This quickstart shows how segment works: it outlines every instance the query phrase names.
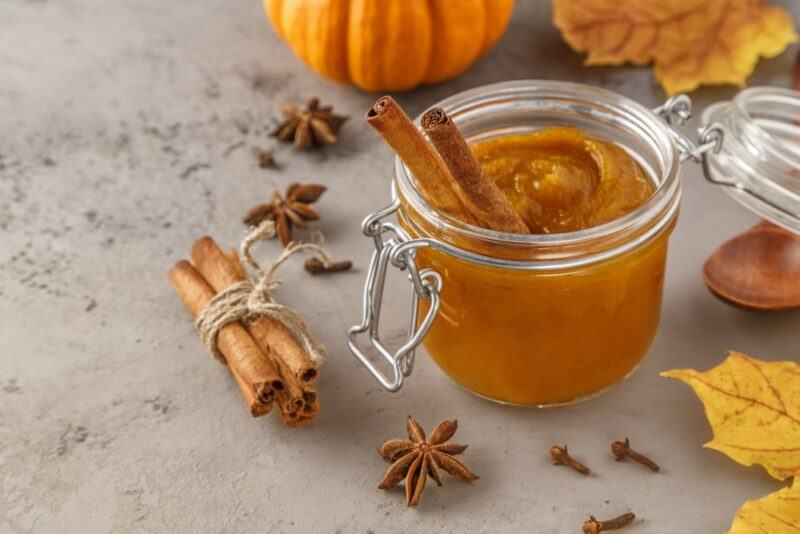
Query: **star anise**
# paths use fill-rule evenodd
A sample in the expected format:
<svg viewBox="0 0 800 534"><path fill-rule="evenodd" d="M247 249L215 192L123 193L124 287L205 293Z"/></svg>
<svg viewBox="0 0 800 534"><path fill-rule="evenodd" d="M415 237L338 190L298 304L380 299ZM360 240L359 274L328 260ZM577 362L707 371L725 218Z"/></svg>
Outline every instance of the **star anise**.
<svg viewBox="0 0 800 534"><path fill-rule="evenodd" d="M479 478L453 456L463 453L467 446L446 443L454 434L457 428L457 420L441 422L433 431L427 440L423 430L412 417L408 416L407 428L410 439L396 438L385 441L378 449L379 454L388 462L394 462L379 485L379 489L388 489L397 485L401 480L406 479L406 502L408 506L417 506L429 474L441 487L441 470L444 470L457 480L465 482L470 482Z"/></svg>
<svg viewBox="0 0 800 534"><path fill-rule="evenodd" d="M269 135L283 142L293 142L295 149L308 149L322 146L326 144L333 144L337 142L337 133L348 117L334 114L331 106L319 106L319 98L312 98L307 104L305 109L301 108L298 104L290 102L284 103L281 108L284 119Z"/></svg>
<svg viewBox="0 0 800 534"><path fill-rule="evenodd" d="M275 221L277 233L285 247L291 240L293 227L307 228L307 221L319 220L319 214L313 209L309 205L317 201L326 190L326 186L315 184L300 184L294 183L288 186L285 196L281 196L277 190L273 190L270 203L256 206L250 210L243 220L245 224L253 226L261 224L264 220L271 220Z"/></svg>

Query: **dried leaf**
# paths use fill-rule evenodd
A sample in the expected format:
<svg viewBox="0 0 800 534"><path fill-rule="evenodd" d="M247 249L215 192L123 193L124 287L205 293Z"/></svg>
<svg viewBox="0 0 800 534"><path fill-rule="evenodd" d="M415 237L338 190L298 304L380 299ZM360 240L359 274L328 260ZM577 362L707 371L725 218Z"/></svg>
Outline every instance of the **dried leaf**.
<svg viewBox="0 0 800 534"><path fill-rule="evenodd" d="M783 8L771 5L766 0L664 0L643 2L639 0L553 0L554 22L571 48L579 52L588 52L586 65L618 65L628 62L638 65L654 62L656 78L668 94L693 90L702 84L734 84L742 86L755 67L759 57L772 58L798 39L791 17Z"/></svg>
<svg viewBox="0 0 800 534"><path fill-rule="evenodd" d="M795 478L793 485L782 489L758 500L747 501L739 510L736 515L729 534L795 534L800 531L800 479Z"/></svg>
<svg viewBox="0 0 800 534"><path fill-rule="evenodd" d="M662 376L678 379L690 385L703 403L714 434L714 440L704 445L724 453L736 461L747 466L758 464L763 466L772 477L781 480L800 474L800 365L793 362L765 362L731 350L728 358L721 364L705 373L687 369L664 372Z"/></svg>

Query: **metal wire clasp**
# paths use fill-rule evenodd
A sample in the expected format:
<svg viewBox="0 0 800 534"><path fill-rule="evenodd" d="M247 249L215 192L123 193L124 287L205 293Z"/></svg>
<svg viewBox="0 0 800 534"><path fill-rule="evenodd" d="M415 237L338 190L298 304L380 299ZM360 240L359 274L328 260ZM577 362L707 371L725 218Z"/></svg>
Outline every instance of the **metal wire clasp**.
<svg viewBox="0 0 800 534"><path fill-rule="evenodd" d="M439 293L442 286L442 277L433 269L418 270L415 262L416 248L428 246L426 241L412 239L403 229L392 223L380 220L395 213L400 208L399 200L395 199L392 204L369 215L362 223L362 232L374 240L375 247L368 270L363 295L363 310L361 324L350 328L348 336L348 344L351 351L387 391L399 391L405 377L410 375L413 369L415 350L429 330L438 312L440 303ZM392 354L379 337L379 326L385 281L389 264L407 272L413 286L410 316L405 343ZM390 364L393 373L387 375L382 372L372 360L358 345L358 336L368 332L371 344L380 356ZM417 325L419 299L430 300L430 307L424 319Z"/></svg>
<svg viewBox="0 0 800 534"><path fill-rule="evenodd" d="M674 126L685 124L692 116L692 101L686 94L679 94L670 98L663 104L651 110L656 114L664 118L668 131L675 141L681 154L681 162L691 159L697 163L702 163L705 177L713 182L709 170L707 153L719 153L723 140L723 128L721 124L715 122L708 125L699 132L699 144L696 144Z"/></svg>
<svg viewBox="0 0 800 534"><path fill-rule="evenodd" d="M692 106L690 98L684 94L679 94L667 100L663 105L651 110L664 119L670 135L674 138L681 154L681 162L691 159L693 161L701 164L705 179L714 184L742 192L790 220L800 224L800 216L787 209L748 185L731 177L726 177L714 172L712 168L709 155L720 153L724 137L724 130L722 124L713 121L699 131L698 145L694 143L674 127L673 123L680 125L692 117Z"/></svg>

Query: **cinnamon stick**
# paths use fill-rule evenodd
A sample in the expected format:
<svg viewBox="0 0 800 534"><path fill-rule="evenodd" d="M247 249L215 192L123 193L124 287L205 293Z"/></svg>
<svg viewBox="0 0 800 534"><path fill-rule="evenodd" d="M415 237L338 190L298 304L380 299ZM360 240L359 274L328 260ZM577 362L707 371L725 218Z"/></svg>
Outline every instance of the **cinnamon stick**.
<svg viewBox="0 0 800 534"><path fill-rule="evenodd" d="M301 385L295 380L290 380L286 383L290 384L286 393L277 395L281 413L284 423L294 426L301 426L309 423L316 417L319 407L317 400L317 392L309 385Z"/></svg>
<svg viewBox="0 0 800 534"><path fill-rule="evenodd" d="M282 344L287 340L283 336L289 336L294 345L293 350L300 351L303 357L307 357L302 348L282 322L267 318L266 323L258 321L245 325L258 345L273 358L287 386L284 390L276 392L276 398L281 408L281 414L284 421L287 425L298 426L308 424L316 417L319 407L316 391L311 383L311 379L302 379L309 376L309 371L291 374L284 361L283 353L274 351L270 345L270 330L273 322L282 330L278 332L279 346L286 346ZM223 253L241 279L248 278L235 250L230 250ZM316 368L314 368L313 380L317 375ZM302 398L302 402L297 401Z"/></svg>
<svg viewBox="0 0 800 534"><path fill-rule="evenodd" d="M309 383L317 377L316 367L286 326L279 321L268 317L261 317L244 325L247 331L258 346L278 370L285 387L274 394L285 423L292 425L306 424L312 420L317 414L316 392ZM227 254L208 236L197 241L191 249L191 258L198 270L208 281L214 290L221 292L234 283L245 280L247 276L235 253Z"/></svg>
<svg viewBox="0 0 800 534"><path fill-rule="evenodd" d="M308 386L304 386L304 390L303 392L305 404L302 410L294 421L285 421L289 424L296 426L307 424L315 418L319 410L319 406L317 392Z"/></svg>
<svg viewBox="0 0 800 534"><path fill-rule="evenodd" d="M302 382L313 382L317 376L316 366L290 331L282 322L268 317L262 317L246 325L256 343L263 348L267 346L274 353L279 355L290 372ZM211 237L203 237L194 244L190 254L192 261L200 273L206 278L213 289L219 292L233 284L248 279L246 274L238 261L225 254Z"/></svg>
<svg viewBox="0 0 800 534"><path fill-rule="evenodd" d="M218 348L223 355L246 401L253 416L263 415L269 412L276 393L285 389L276 367L265 355L240 323L229 323L220 330L217 340ZM168 277L179 296L195 317L199 315L215 293L200 273L186 261L181 260L169 272Z"/></svg>
<svg viewBox="0 0 800 534"><path fill-rule="evenodd" d="M257 417L265 415L271 411L273 403L263 403L251 386L249 387L248 383L234 368L229 366L229 368L249 408L250 413L252 417Z"/></svg>
<svg viewBox="0 0 800 534"><path fill-rule="evenodd" d="M517 233L531 233L528 228L509 200L495 183L487 176L474 156L464 138L447 114L440 108L433 108L424 114L421 121L423 129L428 136L452 175L458 183L465 195L478 210L473 212L486 227L499 231Z"/></svg>
<svg viewBox="0 0 800 534"><path fill-rule="evenodd" d="M379 99L366 114L366 122L380 134L383 139L396 153L412 173L423 197L438 210L451 216L472 224L478 224L478 220L471 213L457 183L441 158L397 102L390 96L384 96Z"/></svg>
<svg viewBox="0 0 800 534"><path fill-rule="evenodd" d="M280 353L275 353L269 346L268 339L269 325L261 324L257 321L246 326L256 342L274 361L287 386L284 390L275 393L282 417L286 424L294 426L301 426L309 423L316 417L319 407L317 400L317 392L309 382L298 384L298 377L290 373L282 359ZM238 255L234 249L222 252L234 270L237 277L241 280L247 279L247 274L239 260ZM282 323L277 322L280 327L286 329ZM297 350L302 350L298 343ZM297 402L300 398L304 402ZM289 335L292 334L286 330Z"/></svg>

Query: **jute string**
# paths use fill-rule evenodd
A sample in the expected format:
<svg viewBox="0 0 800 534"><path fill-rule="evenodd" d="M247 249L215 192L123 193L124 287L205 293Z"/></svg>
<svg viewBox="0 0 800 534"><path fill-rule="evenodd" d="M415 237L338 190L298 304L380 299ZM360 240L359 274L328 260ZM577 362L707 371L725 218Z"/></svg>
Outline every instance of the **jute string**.
<svg viewBox="0 0 800 534"><path fill-rule="evenodd" d="M275 301L270 293L283 283L274 277L277 269L294 255L304 251L314 251L325 266L329 266L332 261L320 244L290 242L284 249L280 256L264 270L254 258L251 250L254 244L260 241L272 238L277 234L274 221L264 221L242 240L238 256L256 273L254 279L235 283L213 297L198 317L195 324L205 345L213 356L225 364L225 359L217 346L217 338L222 327L234 321L252 321L262 317L268 317L283 323L303 348L314 363L318 365L323 362L324 347L314 340L301 316L294 310Z"/></svg>

